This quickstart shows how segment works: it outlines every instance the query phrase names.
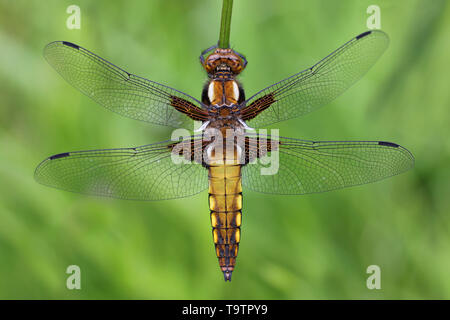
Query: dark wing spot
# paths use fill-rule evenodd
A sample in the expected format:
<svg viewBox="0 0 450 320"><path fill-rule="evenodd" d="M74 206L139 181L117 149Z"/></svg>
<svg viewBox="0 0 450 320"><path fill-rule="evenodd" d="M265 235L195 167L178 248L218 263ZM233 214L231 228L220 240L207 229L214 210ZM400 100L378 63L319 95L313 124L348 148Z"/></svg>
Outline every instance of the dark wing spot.
<svg viewBox="0 0 450 320"><path fill-rule="evenodd" d="M62 153L54 155L49 158L51 160L53 160L69 156L70 155L67 151L66 153Z"/></svg>
<svg viewBox="0 0 450 320"><path fill-rule="evenodd" d="M73 48L78 50L79 48L79 46L73 43L65 41L63 41L63 45L65 45Z"/></svg>
<svg viewBox="0 0 450 320"><path fill-rule="evenodd" d="M384 146L393 147L398 148L399 146L399 145L394 143L382 141L379 141L378 144Z"/></svg>
<svg viewBox="0 0 450 320"><path fill-rule="evenodd" d="M356 40L358 40L372 33L372 31L366 31L366 32L359 34L361 35L356 36Z"/></svg>

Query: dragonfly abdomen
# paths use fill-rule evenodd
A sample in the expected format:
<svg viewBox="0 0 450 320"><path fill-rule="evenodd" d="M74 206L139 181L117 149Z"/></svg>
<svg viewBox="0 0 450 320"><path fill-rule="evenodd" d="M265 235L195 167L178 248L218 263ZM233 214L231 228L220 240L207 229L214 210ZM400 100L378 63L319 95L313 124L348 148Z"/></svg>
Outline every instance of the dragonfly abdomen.
<svg viewBox="0 0 450 320"><path fill-rule="evenodd" d="M231 277L236 261L240 239L240 228L242 220L242 196L241 173L241 166L234 163L230 164L226 160L225 163L217 164L211 163L209 167L209 204L213 238L217 257L219 261L219 265L224 274L225 281L231 281Z"/></svg>

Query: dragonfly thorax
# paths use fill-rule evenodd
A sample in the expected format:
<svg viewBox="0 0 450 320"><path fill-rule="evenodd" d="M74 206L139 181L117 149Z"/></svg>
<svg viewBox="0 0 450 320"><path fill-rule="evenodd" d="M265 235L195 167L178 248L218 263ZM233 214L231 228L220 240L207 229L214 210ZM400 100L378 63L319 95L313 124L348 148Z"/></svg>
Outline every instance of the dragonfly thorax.
<svg viewBox="0 0 450 320"><path fill-rule="evenodd" d="M215 114L219 112L226 113L231 110L235 112L239 110L239 105L245 100L245 96L244 91L241 85L233 78L223 78L219 79L209 79L205 85L203 89L202 96L202 102L207 106L208 110Z"/></svg>
<svg viewBox="0 0 450 320"><path fill-rule="evenodd" d="M243 133L247 127L243 121L238 119L240 118L236 117L231 117L226 119L222 118L212 119L204 123L204 129L201 131L206 131L210 129L216 129L222 132L222 131L227 130L234 130L232 131Z"/></svg>

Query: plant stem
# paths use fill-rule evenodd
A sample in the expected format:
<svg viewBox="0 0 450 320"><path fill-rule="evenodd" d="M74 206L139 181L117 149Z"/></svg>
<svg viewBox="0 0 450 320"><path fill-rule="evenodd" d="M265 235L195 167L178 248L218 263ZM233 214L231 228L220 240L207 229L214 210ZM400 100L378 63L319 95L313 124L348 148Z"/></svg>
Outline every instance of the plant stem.
<svg viewBox="0 0 450 320"><path fill-rule="evenodd" d="M224 49L230 47L229 41L230 37L230 33L231 21L232 12L233 0L223 0L222 12L221 21L221 26L219 38L219 44L218 42L219 47Z"/></svg>

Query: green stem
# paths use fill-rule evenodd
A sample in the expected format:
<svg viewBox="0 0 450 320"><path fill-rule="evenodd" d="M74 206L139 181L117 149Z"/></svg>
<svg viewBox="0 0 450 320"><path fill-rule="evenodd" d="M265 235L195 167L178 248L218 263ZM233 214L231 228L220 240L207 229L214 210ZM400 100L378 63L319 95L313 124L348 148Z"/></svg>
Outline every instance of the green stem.
<svg viewBox="0 0 450 320"><path fill-rule="evenodd" d="M219 48L225 49L230 47L229 41L230 37L230 33L231 21L232 12L233 0L223 0L222 13L221 22L221 26L219 40L219 44L218 42Z"/></svg>

